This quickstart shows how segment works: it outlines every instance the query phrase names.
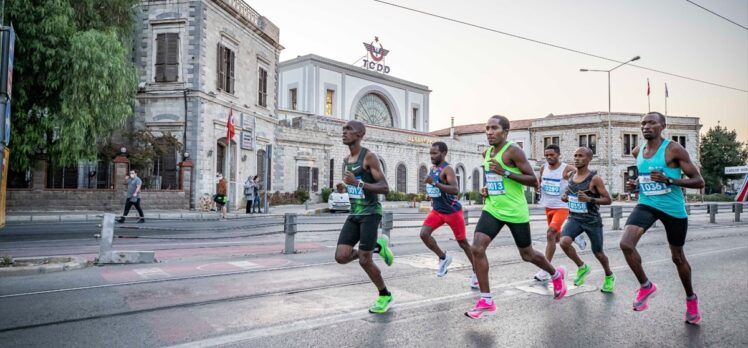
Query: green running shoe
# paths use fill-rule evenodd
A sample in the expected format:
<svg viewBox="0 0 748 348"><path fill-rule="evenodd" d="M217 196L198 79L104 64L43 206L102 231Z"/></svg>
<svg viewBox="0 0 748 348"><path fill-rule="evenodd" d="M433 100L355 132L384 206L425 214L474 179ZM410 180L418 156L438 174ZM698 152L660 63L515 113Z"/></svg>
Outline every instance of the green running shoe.
<svg viewBox="0 0 748 348"><path fill-rule="evenodd" d="M587 274L589 274L590 270L590 269L589 265L585 264L583 266L578 268L574 282L575 286L579 286L583 285Z"/></svg>
<svg viewBox="0 0 748 348"><path fill-rule="evenodd" d="M392 266L394 259L394 255L388 245L390 241L386 235L382 235L382 237L378 238L377 243L380 247L379 254L388 266Z"/></svg>
<svg viewBox="0 0 748 348"><path fill-rule="evenodd" d="M392 303L393 299L392 295L388 295L384 296L378 296L378 297L375 303L369 310L370 313L384 313L388 310L391 303Z"/></svg>
<svg viewBox="0 0 748 348"><path fill-rule="evenodd" d="M615 290L614 289L616 278L615 274L611 274L610 276L605 276L604 283L601 289L602 292L611 293Z"/></svg>

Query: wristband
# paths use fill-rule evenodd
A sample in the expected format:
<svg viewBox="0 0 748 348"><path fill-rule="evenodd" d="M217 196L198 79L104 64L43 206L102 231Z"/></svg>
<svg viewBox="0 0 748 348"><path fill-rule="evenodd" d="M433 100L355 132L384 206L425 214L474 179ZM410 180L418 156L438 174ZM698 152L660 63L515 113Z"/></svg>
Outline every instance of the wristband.
<svg viewBox="0 0 748 348"><path fill-rule="evenodd" d="M363 189L364 185L364 182L359 180L358 185L357 183L357 187Z"/></svg>

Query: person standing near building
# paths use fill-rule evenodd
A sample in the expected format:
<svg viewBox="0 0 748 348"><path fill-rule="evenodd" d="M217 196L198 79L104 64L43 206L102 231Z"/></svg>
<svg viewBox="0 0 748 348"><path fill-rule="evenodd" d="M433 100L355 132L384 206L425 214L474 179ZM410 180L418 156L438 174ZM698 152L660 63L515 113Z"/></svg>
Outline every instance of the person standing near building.
<svg viewBox="0 0 748 348"><path fill-rule="evenodd" d="M573 240L584 232L588 235L593 253L600 263L605 273L605 278L601 291L608 293L613 292L616 279L609 266L608 259L603 250L603 227L602 218L599 211L599 205L610 205L612 201L610 196L605 187L603 180L598 176L596 171L590 171L588 166L593 157L593 152L588 147L579 147L574 154L574 164L576 171L568 181L568 186L561 199L568 204L570 215L563 229L561 240L561 247L567 256L576 264L578 268L574 282L577 287L584 284L585 278L590 271L590 266L584 263L571 245Z"/></svg>
<svg viewBox="0 0 748 348"><path fill-rule="evenodd" d="M486 126L486 134L490 147L484 153L484 168L487 186L481 189L481 193L487 198L481 215L476 227L472 246L473 262L479 284L481 295L474 308L465 313L469 318L478 319L485 313L496 313L496 306L491 296L488 272L489 266L486 249L504 226L508 226L523 260L532 263L552 275L555 299L562 299L567 291L564 281L565 271L562 267L554 268L543 254L533 249L530 229L528 204L524 194L523 185L537 188L538 182L522 149L507 140L511 122L505 117L496 115L488 119Z"/></svg>
<svg viewBox="0 0 748 348"><path fill-rule="evenodd" d="M552 260L556 250L556 245L560 240L560 236L563 225L569 214L568 205L561 200L561 195L566 191L568 175L574 171L573 166L560 162L560 149L558 145L550 144L544 149L544 155L546 162L540 169L540 189L541 197L539 204L544 207L548 225L547 234L547 243L545 251L545 257L549 262ZM546 281L550 279L550 274L542 269L534 275L534 279L541 281ZM575 240L581 249L585 249L586 243L581 235Z"/></svg>
<svg viewBox="0 0 748 348"><path fill-rule="evenodd" d="M124 213L118 220L119 223L124 223L127 217L132 206L134 205L139 214L139 218L137 223L144 223L145 221L143 212L140 205L141 200L140 197L140 193L142 185L142 180L137 176L137 172L133 169L134 170L130 170L129 176L125 177L127 184L127 196L125 204Z"/></svg>
<svg viewBox="0 0 748 348"><path fill-rule="evenodd" d="M244 194L246 201L246 214L251 214L252 212L255 194L255 182L252 176L248 176L244 184Z"/></svg>
<svg viewBox="0 0 748 348"><path fill-rule="evenodd" d="M253 209L256 208L256 212L258 213L262 213L261 204L260 189L261 183L259 178L256 174L253 179L252 179L254 183L254 202Z"/></svg>
<svg viewBox="0 0 748 348"><path fill-rule="evenodd" d="M226 220L226 204L228 203L228 199L227 195L228 191L228 183L225 177L219 172L217 175L218 182L217 193L215 201L219 210L220 208L221 214L221 218Z"/></svg>
<svg viewBox="0 0 748 348"><path fill-rule="evenodd" d="M467 242L463 208L456 197L459 193L455 172L445 159L448 151L447 145L443 142L436 142L431 145L430 154L431 161L434 166L425 179L427 195L431 198L432 210L424 221L421 229L420 236L426 246L439 257L437 276L441 277L445 276L453 258L440 248L432 235L433 231L446 223L452 230L458 244L463 250L472 266L472 254L469 243ZM478 288L477 279L474 272L471 279L471 287Z"/></svg>
<svg viewBox="0 0 748 348"><path fill-rule="evenodd" d="M686 308L685 321L690 324L699 325L701 321L698 305L698 298L692 289L691 268L686 258L683 248L685 243L688 225L688 218L682 188L700 189L704 187L704 181L697 168L691 161L689 154L683 146L662 137L661 133L666 127L666 117L658 112L650 112L641 119L641 130L646 142L633 150L632 155L636 159L638 174L637 180L629 180L626 187L630 189L639 188L639 202L627 219L620 245L627 262L641 285L633 305L633 311L645 311L648 307L648 300L657 290L657 285L649 280L643 269L641 257L636 248L640 239L656 220L660 220L664 226L670 250L686 295ZM682 179L683 174L688 177Z"/></svg>
<svg viewBox="0 0 748 348"><path fill-rule="evenodd" d="M372 259L372 253L378 253L389 267L393 264L394 256L389 247L389 240L384 236L377 238L379 224L382 217L382 208L377 195L389 193L389 187L376 154L361 146L361 141L366 132L365 125L358 121L348 121L343 128L343 143L349 147L350 153L344 160L344 179L351 204L350 214L342 227L337 244L335 255L335 260L342 265L358 259L359 263L379 292L379 295L374 305L368 311L372 313L385 313L394 299L386 286L380 270ZM353 248L358 244L358 249Z"/></svg>

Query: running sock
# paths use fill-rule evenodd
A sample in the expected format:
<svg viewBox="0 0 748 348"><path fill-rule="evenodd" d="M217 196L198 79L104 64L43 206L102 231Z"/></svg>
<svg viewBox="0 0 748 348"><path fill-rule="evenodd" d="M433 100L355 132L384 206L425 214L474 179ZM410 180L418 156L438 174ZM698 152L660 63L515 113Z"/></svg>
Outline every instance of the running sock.
<svg viewBox="0 0 748 348"><path fill-rule="evenodd" d="M650 288L652 284L649 280L647 280L643 283L641 283L641 287L644 288Z"/></svg>
<svg viewBox="0 0 748 348"><path fill-rule="evenodd" d="M557 270L556 270L552 277L553 280L554 278L554 280L559 278L561 275L559 271Z"/></svg>
<svg viewBox="0 0 748 348"><path fill-rule="evenodd" d="M380 290L379 291L379 296L391 296L391 294L386 287Z"/></svg>
<svg viewBox="0 0 748 348"><path fill-rule="evenodd" d="M446 253L444 253L444 255L439 257L440 260L445 260L446 258Z"/></svg>
<svg viewBox="0 0 748 348"><path fill-rule="evenodd" d="M378 254L381 250L381 246L377 243L373 250L372 251L373 253Z"/></svg>
<svg viewBox="0 0 748 348"><path fill-rule="evenodd" d="M695 300L697 297L695 293L690 296L687 296L687 300Z"/></svg>
<svg viewBox="0 0 748 348"><path fill-rule="evenodd" d="M493 303L492 297L491 293L481 293L481 298L489 305Z"/></svg>

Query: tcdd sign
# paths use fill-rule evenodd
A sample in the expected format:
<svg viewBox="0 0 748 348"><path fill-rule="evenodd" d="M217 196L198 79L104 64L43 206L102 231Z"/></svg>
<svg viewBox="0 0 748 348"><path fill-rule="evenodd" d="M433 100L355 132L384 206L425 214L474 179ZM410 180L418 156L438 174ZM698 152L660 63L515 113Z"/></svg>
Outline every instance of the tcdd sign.
<svg viewBox="0 0 748 348"><path fill-rule="evenodd" d="M363 68L370 70L372 70L386 74L390 73L390 68L385 65L384 59L389 52L389 50L383 48L383 47L376 36L374 42L368 43L363 43L368 53L372 60L366 59L363 60Z"/></svg>

